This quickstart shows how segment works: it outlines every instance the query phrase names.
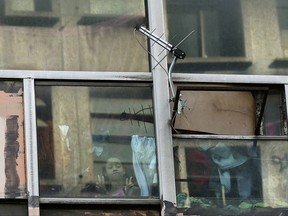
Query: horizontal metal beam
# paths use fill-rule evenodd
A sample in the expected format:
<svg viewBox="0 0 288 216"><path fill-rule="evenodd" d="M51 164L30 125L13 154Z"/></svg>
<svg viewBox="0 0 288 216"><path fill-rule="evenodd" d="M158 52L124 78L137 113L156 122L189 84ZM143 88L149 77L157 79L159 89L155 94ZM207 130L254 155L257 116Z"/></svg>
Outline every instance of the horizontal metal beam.
<svg viewBox="0 0 288 216"><path fill-rule="evenodd" d="M23 79L28 78L50 80L82 80L91 81L95 80L118 81L152 81L152 73L148 72L109 72L77 71L50 71L28 70L0 70L0 78L7 79ZM278 75L247 75L219 74L188 74L174 73L172 78L174 82L197 83L235 83L268 84L288 84L288 76Z"/></svg>
<svg viewBox="0 0 288 216"><path fill-rule="evenodd" d="M288 82L288 76L272 75L242 75L220 74L178 74L174 73L173 76L173 82L197 83L232 83L263 84L287 84Z"/></svg>
<svg viewBox="0 0 288 216"><path fill-rule="evenodd" d="M20 70L0 70L0 78L7 79L21 79L30 78L34 79L57 80L81 80L90 81L97 80L118 81L152 81L152 74L149 72L103 72L81 71L54 71Z"/></svg>

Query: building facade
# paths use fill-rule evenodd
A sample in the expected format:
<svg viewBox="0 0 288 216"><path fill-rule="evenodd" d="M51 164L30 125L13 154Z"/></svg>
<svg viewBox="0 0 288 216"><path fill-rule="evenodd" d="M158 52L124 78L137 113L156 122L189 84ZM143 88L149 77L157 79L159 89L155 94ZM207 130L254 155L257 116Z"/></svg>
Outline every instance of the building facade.
<svg viewBox="0 0 288 216"><path fill-rule="evenodd" d="M1 106L0 114L2 162L0 166L0 212L4 215L54 215L230 215L288 215L288 131L287 127L288 47L288 1L282 0L91 0L1 0L0 23L0 98Z"/></svg>

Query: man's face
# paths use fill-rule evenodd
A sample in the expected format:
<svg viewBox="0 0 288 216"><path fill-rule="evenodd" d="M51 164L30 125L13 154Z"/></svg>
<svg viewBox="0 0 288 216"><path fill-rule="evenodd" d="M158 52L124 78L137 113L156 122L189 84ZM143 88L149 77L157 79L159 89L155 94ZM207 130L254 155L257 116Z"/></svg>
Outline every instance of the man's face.
<svg viewBox="0 0 288 216"><path fill-rule="evenodd" d="M122 163L118 158L109 158L105 166L106 171L107 175L110 180L122 180L123 177L125 173Z"/></svg>

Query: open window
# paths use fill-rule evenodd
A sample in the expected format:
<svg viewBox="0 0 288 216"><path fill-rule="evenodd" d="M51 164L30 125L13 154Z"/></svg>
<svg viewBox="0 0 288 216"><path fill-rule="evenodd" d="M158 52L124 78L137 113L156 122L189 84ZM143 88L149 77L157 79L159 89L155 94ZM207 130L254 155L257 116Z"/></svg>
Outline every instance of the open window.
<svg viewBox="0 0 288 216"><path fill-rule="evenodd" d="M211 84L203 84L185 85L178 84L175 103L173 107L172 126L174 132L173 143L177 198L177 206L192 215L244 215L260 211L268 215L277 215L276 212L281 212L281 208L288 208L288 200L285 192L287 189L286 185L287 163L287 117L283 85Z"/></svg>
<svg viewBox="0 0 288 216"><path fill-rule="evenodd" d="M179 85L177 89L176 98L173 109L172 126L174 133L183 134L203 134L226 135L283 135L287 132L283 130L286 118L285 115L283 93L281 87L269 86L252 86L226 85L183 86Z"/></svg>

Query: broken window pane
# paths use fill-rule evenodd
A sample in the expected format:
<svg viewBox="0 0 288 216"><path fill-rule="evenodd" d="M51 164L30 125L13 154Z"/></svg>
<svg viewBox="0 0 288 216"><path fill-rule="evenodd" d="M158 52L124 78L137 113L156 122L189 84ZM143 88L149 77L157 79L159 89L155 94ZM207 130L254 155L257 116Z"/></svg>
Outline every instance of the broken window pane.
<svg viewBox="0 0 288 216"><path fill-rule="evenodd" d="M152 95L152 88L148 85L122 85L116 86L93 85L89 86L73 85L42 85L36 85L36 101L38 146L40 191L40 197L158 197L158 183L156 149L156 145L154 133L154 125Z"/></svg>

